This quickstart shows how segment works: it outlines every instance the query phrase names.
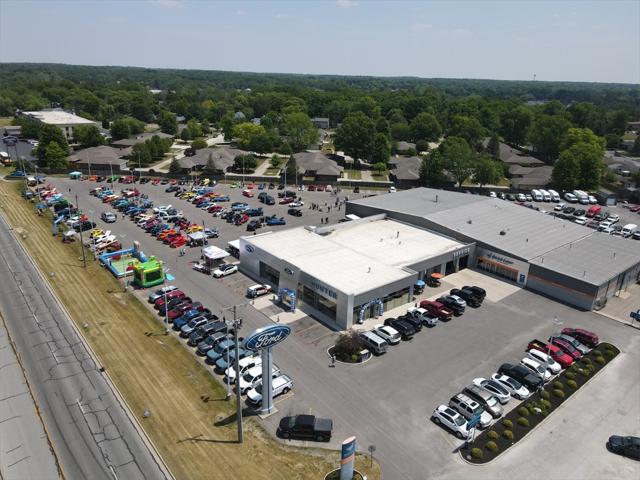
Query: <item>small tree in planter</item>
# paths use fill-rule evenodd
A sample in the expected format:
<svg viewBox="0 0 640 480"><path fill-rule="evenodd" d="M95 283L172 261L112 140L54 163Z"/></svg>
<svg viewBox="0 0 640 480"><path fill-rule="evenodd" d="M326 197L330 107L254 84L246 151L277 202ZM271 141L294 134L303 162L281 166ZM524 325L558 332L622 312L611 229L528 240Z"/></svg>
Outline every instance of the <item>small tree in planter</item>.
<svg viewBox="0 0 640 480"><path fill-rule="evenodd" d="M564 389L564 385L561 382L557 381L555 383L554 381L553 388L556 389L562 390Z"/></svg>
<svg viewBox="0 0 640 480"><path fill-rule="evenodd" d="M547 400L550 398L550 393L545 390L543 390L540 395L542 399Z"/></svg>
<svg viewBox="0 0 640 480"><path fill-rule="evenodd" d="M511 429L513 426L513 422L510 420L507 419L503 420L502 425L507 429Z"/></svg>
<svg viewBox="0 0 640 480"><path fill-rule="evenodd" d="M563 390L558 389L554 389L553 392L554 396L560 399L564 399L565 398L565 394Z"/></svg>
<svg viewBox="0 0 640 480"><path fill-rule="evenodd" d="M332 352L336 357L339 360L351 363L357 361L359 352L363 349L364 345L356 330L352 329L340 335L337 340Z"/></svg>
<svg viewBox="0 0 640 480"><path fill-rule="evenodd" d="M494 431L492 430L487 433L487 437L491 440L495 440L498 438L498 434Z"/></svg>
<svg viewBox="0 0 640 480"><path fill-rule="evenodd" d="M499 449L498 448L497 444L493 441L490 441L486 443L485 447L486 449L492 451L490 452L495 452Z"/></svg>
<svg viewBox="0 0 640 480"><path fill-rule="evenodd" d="M568 380L567 383L567 385L571 388L575 390L577 388L577 384L575 380Z"/></svg>
<svg viewBox="0 0 640 480"><path fill-rule="evenodd" d="M517 421L518 425L523 426L521 427L527 428L529 427L529 423L528 419L523 417L519 417Z"/></svg>
<svg viewBox="0 0 640 480"><path fill-rule="evenodd" d="M471 450L471 454L473 458L478 459L482 459L484 454L483 453L482 449L478 448L472 448Z"/></svg>
<svg viewBox="0 0 640 480"><path fill-rule="evenodd" d="M604 365L606 363L605 359L601 356L595 358L595 362L599 364L600 365Z"/></svg>
<svg viewBox="0 0 640 480"><path fill-rule="evenodd" d="M513 440L513 436L514 436L512 431L510 430L505 430L502 435L503 435L504 438L510 441Z"/></svg>
<svg viewBox="0 0 640 480"><path fill-rule="evenodd" d="M530 413L528 409L524 406L518 408L518 413L523 417L528 417Z"/></svg>

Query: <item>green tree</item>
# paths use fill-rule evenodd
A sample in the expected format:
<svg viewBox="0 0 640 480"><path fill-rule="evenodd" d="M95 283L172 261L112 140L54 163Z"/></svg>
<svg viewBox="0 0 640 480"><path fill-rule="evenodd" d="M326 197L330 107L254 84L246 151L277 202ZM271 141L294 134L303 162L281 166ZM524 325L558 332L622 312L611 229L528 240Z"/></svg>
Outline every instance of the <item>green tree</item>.
<svg viewBox="0 0 640 480"><path fill-rule="evenodd" d="M595 189L599 187L605 167L603 160L605 142L604 138L595 135L590 129L578 128L570 128L562 139L561 145L562 151L561 155L565 153L565 158L571 156L577 161L579 166L578 183L581 188L588 189Z"/></svg>
<svg viewBox="0 0 640 480"><path fill-rule="evenodd" d="M275 139L269 132L266 131L261 133L251 136L249 141L248 148L251 151L263 154L267 153L272 151Z"/></svg>
<svg viewBox="0 0 640 480"><path fill-rule="evenodd" d="M372 165L374 171L378 172L378 174L383 174L387 172L387 163L385 162L379 161L381 162L377 162Z"/></svg>
<svg viewBox="0 0 640 480"><path fill-rule="evenodd" d="M619 148L622 141L622 137L621 136L614 133L610 133L610 134L605 135L606 147L608 149L615 149Z"/></svg>
<svg viewBox="0 0 640 480"><path fill-rule="evenodd" d="M439 150L435 150L424 159L420 171L420 180L422 185L430 187L438 187L442 185L446 182L446 177L444 173L444 163L442 159L441 153Z"/></svg>
<svg viewBox="0 0 640 480"><path fill-rule="evenodd" d="M144 132L144 128L145 126L144 122L141 121L137 119L129 117L125 117L125 121L126 121L129 127L130 134L135 135L139 134Z"/></svg>
<svg viewBox="0 0 640 480"><path fill-rule="evenodd" d="M539 115L535 120L532 126L529 134L530 140L535 150L539 154L548 162L550 162L558 157L560 150L560 146L562 139L567 131L571 127L570 123L564 116L558 115Z"/></svg>
<svg viewBox="0 0 640 480"><path fill-rule="evenodd" d="M193 139L203 136L203 129L201 125L194 119L190 119L187 123L186 129L188 130L192 140Z"/></svg>
<svg viewBox="0 0 640 480"><path fill-rule="evenodd" d="M197 138L191 142L191 147L195 150L197 150L202 149L207 147L207 141L201 138Z"/></svg>
<svg viewBox="0 0 640 480"><path fill-rule="evenodd" d="M73 129L73 133L74 139L84 147L93 147L105 144L105 139L101 134L97 126L93 125L88 125L86 126L78 126Z"/></svg>
<svg viewBox="0 0 640 480"><path fill-rule="evenodd" d="M137 165L146 166L153 162L154 153L149 146L147 142L135 144L132 148L131 153L129 157L133 165Z"/></svg>
<svg viewBox="0 0 640 480"><path fill-rule="evenodd" d="M640 155L640 135L635 138L632 148L630 149L630 153L636 155Z"/></svg>
<svg viewBox="0 0 640 480"><path fill-rule="evenodd" d="M224 136L225 140L230 141L233 139L233 135L235 124L233 113L229 112L224 115L220 121L220 127Z"/></svg>
<svg viewBox="0 0 640 480"><path fill-rule="evenodd" d="M27 117L17 117L12 120L12 125L22 126L21 135L26 138L33 139L38 139L40 135L40 131L41 125L40 123Z"/></svg>
<svg viewBox="0 0 640 480"><path fill-rule="evenodd" d="M525 106L522 105L514 108L507 108L500 114L500 132L507 143L519 146L525 144L529 130L533 120L533 113Z"/></svg>
<svg viewBox="0 0 640 480"><path fill-rule="evenodd" d="M422 112L413 119L410 125L411 136L414 141L423 140L430 142L437 141L442 134L442 129L435 115L427 112Z"/></svg>
<svg viewBox="0 0 640 480"><path fill-rule="evenodd" d="M373 149L371 156L371 161L377 162L388 163L389 159L391 155L391 146L388 138L382 133L376 133L374 138Z"/></svg>
<svg viewBox="0 0 640 480"><path fill-rule="evenodd" d="M502 173L502 168L490 156L482 155L476 163L475 170L473 174L474 179L480 186L496 184L501 179Z"/></svg>
<svg viewBox="0 0 640 480"><path fill-rule="evenodd" d="M425 140L417 140L416 143L415 151L418 153L424 152L428 152L429 148L429 142Z"/></svg>
<svg viewBox="0 0 640 480"><path fill-rule="evenodd" d="M338 129L335 136L335 141L336 147L355 159L369 159L373 152L375 132L375 125L374 121L361 112L355 112L347 115Z"/></svg>
<svg viewBox="0 0 640 480"><path fill-rule="evenodd" d="M381 109L376 100L369 96L364 96L357 100L353 105L351 111L355 113L356 112L361 112L368 117L373 119L377 119L380 115Z"/></svg>
<svg viewBox="0 0 640 480"><path fill-rule="evenodd" d="M233 136L239 147L246 150L250 148L249 147L253 137L265 134L266 132L263 126L253 124L252 122L244 122L236 125L233 130Z"/></svg>
<svg viewBox="0 0 640 480"><path fill-rule="evenodd" d="M290 144L295 151L300 151L306 149L311 144L317 140L318 136L318 132L308 115L302 112L296 112L294 113L285 114L283 122L283 133L289 137Z"/></svg>
<svg viewBox="0 0 640 480"><path fill-rule="evenodd" d="M560 156L553 168L552 175L552 180L553 184L557 189L569 191L576 189L579 185L580 169L580 163L578 158L573 153L566 149Z"/></svg>
<svg viewBox="0 0 640 480"><path fill-rule="evenodd" d="M161 131L167 134L172 135L176 135L178 129L176 116L172 113L163 109L160 113L158 120L158 124L160 125Z"/></svg>
<svg viewBox="0 0 640 480"><path fill-rule="evenodd" d="M250 154L244 155L239 155L234 158L234 170L239 171L242 173L253 172L257 166L257 160L254 156Z"/></svg>
<svg viewBox="0 0 640 480"><path fill-rule="evenodd" d="M476 168L476 155L464 138L455 137L449 137L441 144L440 148L444 167L453 177L460 187L474 172Z"/></svg>
<svg viewBox="0 0 640 480"><path fill-rule="evenodd" d="M209 153L207 162L204 169L204 173L208 175L213 175L215 174L217 170L213 158L213 154Z"/></svg>
<svg viewBox="0 0 640 480"><path fill-rule="evenodd" d="M411 139L411 129L409 125L405 122L400 122L394 123L390 126L391 136L394 141L405 141Z"/></svg>
<svg viewBox="0 0 640 480"><path fill-rule="evenodd" d="M180 139L186 142L190 141L192 138L190 131L188 128L183 128L183 129L180 133Z"/></svg>
<svg viewBox="0 0 640 480"><path fill-rule="evenodd" d="M376 132L384 134L387 138L391 137L389 121L385 118L383 117L379 117L376 123Z"/></svg>
<svg viewBox="0 0 640 480"><path fill-rule="evenodd" d="M489 155L495 159L499 159L500 145L499 139L497 135L497 134L494 133L490 138L488 143L487 146L486 150Z"/></svg>
<svg viewBox="0 0 640 480"><path fill-rule="evenodd" d="M454 117L453 121L449 129L449 135L459 137L465 139L468 143L468 144L473 146L478 145L480 141L486 134L486 130L476 118L467 116L458 115Z"/></svg>
<svg viewBox="0 0 640 480"><path fill-rule="evenodd" d="M281 165L282 161L281 157L279 155L275 154L271 157L270 162L270 163L273 168L277 168Z"/></svg>
<svg viewBox="0 0 640 480"><path fill-rule="evenodd" d="M52 142L56 143L56 146L64 152L64 157L68 156L69 149L67 141L62 131L54 125L44 124L40 127L39 144L36 149L36 155L39 160L46 160L47 156L47 149ZM54 153L57 153L56 149L54 147Z"/></svg>
<svg viewBox="0 0 640 480"><path fill-rule="evenodd" d="M173 174L177 174L181 172L182 168L179 162L179 160L174 157L173 158L169 167L169 173Z"/></svg>
<svg viewBox="0 0 640 480"><path fill-rule="evenodd" d="M110 131L113 140L128 139L131 133L129 124L126 119L117 119L112 122Z"/></svg>
<svg viewBox="0 0 640 480"><path fill-rule="evenodd" d="M65 168L67 165L67 159L68 151L66 148L62 147L55 141L50 141L45 150L45 158L47 167L52 168Z"/></svg>

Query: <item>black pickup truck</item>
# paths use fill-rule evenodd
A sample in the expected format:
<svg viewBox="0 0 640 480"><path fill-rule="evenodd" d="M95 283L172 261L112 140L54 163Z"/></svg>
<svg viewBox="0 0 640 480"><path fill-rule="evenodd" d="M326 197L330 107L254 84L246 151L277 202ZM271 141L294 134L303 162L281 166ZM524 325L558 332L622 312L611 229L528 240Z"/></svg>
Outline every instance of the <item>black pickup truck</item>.
<svg viewBox="0 0 640 480"><path fill-rule="evenodd" d="M319 418L312 415L297 415L295 416L285 417L280 421L277 434L283 438L301 438L312 439L316 441L328 441L331 439L333 423L331 419Z"/></svg>
<svg viewBox="0 0 640 480"><path fill-rule="evenodd" d="M416 329L413 324L399 318L389 318L384 321L384 325L392 327L400 333L402 340L409 340L416 334Z"/></svg>

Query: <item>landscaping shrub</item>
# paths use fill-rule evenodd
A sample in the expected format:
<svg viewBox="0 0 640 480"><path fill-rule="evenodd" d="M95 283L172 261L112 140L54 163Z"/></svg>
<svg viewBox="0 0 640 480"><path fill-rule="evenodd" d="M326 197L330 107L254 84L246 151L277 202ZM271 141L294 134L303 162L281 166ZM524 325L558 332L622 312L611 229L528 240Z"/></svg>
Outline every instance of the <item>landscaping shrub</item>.
<svg viewBox="0 0 640 480"><path fill-rule="evenodd" d="M526 407L523 406L518 409L518 412L521 416L525 417L529 416L530 412L529 411Z"/></svg>
<svg viewBox="0 0 640 480"><path fill-rule="evenodd" d="M510 429L513 427L513 422L507 419L505 419L502 423L502 424L505 428Z"/></svg>
<svg viewBox="0 0 640 480"><path fill-rule="evenodd" d="M577 387L577 382L576 384L575 380L569 380L567 383L567 385L573 389L576 389Z"/></svg>
<svg viewBox="0 0 640 480"><path fill-rule="evenodd" d="M337 359L343 361L356 361L358 353L365 347L357 331L352 329L340 335L334 347L333 352Z"/></svg>
<svg viewBox="0 0 640 480"><path fill-rule="evenodd" d="M471 451L471 456L476 459L482 459L483 457L483 451L479 448L472 448Z"/></svg>
<svg viewBox="0 0 640 480"><path fill-rule="evenodd" d="M541 403L544 408L543 410L551 407L551 402L549 400L543 399L541 402Z"/></svg>
<svg viewBox="0 0 640 480"><path fill-rule="evenodd" d="M590 358L586 357L584 358L582 359L584 360L582 360L584 364L589 365L592 363Z"/></svg>
<svg viewBox="0 0 640 480"><path fill-rule="evenodd" d="M563 390L564 386L561 382L557 381L555 383L554 381L553 388L556 389Z"/></svg>
<svg viewBox="0 0 640 480"><path fill-rule="evenodd" d="M555 396L558 398L563 399L565 398L565 394L563 391L563 390L558 389L554 389L553 392L554 396Z"/></svg>
<svg viewBox="0 0 640 480"><path fill-rule="evenodd" d="M606 362L604 358L602 357L596 357L594 361L600 365L604 365Z"/></svg>
<svg viewBox="0 0 640 480"><path fill-rule="evenodd" d="M487 433L487 437L491 440L495 440L498 438L498 434L494 431L492 430Z"/></svg>
<svg viewBox="0 0 640 480"><path fill-rule="evenodd" d="M580 369L579 371L581 375L585 377L589 377L590 373L591 373L589 369Z"/></svg>
<svg viewBox="0 0 640 480"><path fill-rule="evenodd" d="M492 441L490 441L486 443L485 448L493 452L496 452L498 449L498 447L496 443Z"/></svg>
<svg viewBox="0 0 640 480"><path fill-rule="evenodd" d="M593 353L594 356L597 357L603 357L603 356L602 352L598 350L594 350Z"/></svg>
<svg viewBox="0 0 640 480"><path fill-rule="evenodd" d="M505 430L502 435L503 435L503 437L509 440L512 440L513 438L513 432L510 430Z"/></svg>
<svg viewBox="0 0 640 480"><path fill-rule="evenodd" d="M542 399L548 400L550 397L550 393L545 390L543 391L542 391L540 395Z"/></svg>
<svg viewBox="0 0 640 480"><path fill-rule="evenodd" d="M529 423L528 419L523 417L519 417L517 421L518 425L527 428L529 427Z"/></svg>
<svg viewBox="0 0 640 480"><path fill-rule="evenodd" d="M568 371L565 376L569 379L575 379L575 373L571 371ZM543 392L546 393L548 392Z"/></svg>
<svg viewBox="0 0 640 480"><path fill-rule="evenodd" d="M615 352L612 349L608 348L604 350L607 357L612 358L615 356Z"/></svg>

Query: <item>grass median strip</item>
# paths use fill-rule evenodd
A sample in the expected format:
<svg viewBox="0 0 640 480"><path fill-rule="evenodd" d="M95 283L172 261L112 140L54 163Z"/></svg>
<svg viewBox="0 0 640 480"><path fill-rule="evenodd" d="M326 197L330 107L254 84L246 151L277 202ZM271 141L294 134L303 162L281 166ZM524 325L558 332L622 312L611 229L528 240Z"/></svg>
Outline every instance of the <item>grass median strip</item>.
<svg viewBox="0 0 640 480"><path fill-rule="evenodd" d="M175 337L164 337L162 326L132 293L122 291L122 285L89 256L86 270L82 265L80 243L63 244L59 237L52 237L50 216L37 217L33 203L23 200L18 193L23 183L0 181L0 204L3 213L77 324L131 408L177 479L224 479L228 478L291 479L320 478L339 463L339 453L320 449L305 449L283 446L269 438L254 419L247 418L245 441L241 446L235 443L235 404L224 400L225 390ZM355 467L372 478L379 478L377 463L370 470L368 457L358 456ZM147 409L152 415L143 419L142 414Z"/></svg>

